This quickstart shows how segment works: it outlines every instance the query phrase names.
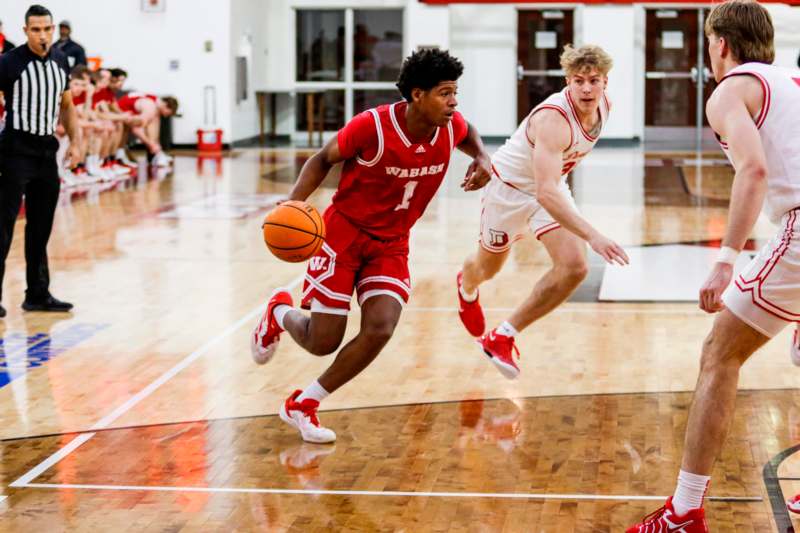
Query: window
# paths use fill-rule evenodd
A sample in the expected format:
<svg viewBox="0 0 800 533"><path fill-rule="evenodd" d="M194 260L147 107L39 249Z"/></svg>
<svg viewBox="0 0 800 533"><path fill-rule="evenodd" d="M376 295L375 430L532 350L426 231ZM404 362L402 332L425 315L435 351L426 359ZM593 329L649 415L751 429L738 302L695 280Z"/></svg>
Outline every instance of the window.
<svg viewBox="0 0 800 533"><path fill-rule="evenodd" d="M370 89L365 90L354 90L354 100L353 115L357 114L374 107L395 102L402 98L398 90Z"/></svg>
<svg viewBox="0 0 800 533"><path fill-rule="evenodd" d="M297 45L296 59L297 129L301 131L307 128L309 106L313 104L315 124L319 124L321 112L325 131L336 131L357 113L375 106L396 101L401 98L395 86L405 55L403 35L403 11L399 9L342 9L338 10L298 9L296 13ZM312 103L307 93L315 93Z"/></svg>
<svg viewBox="0 0 800 533"><path fill-rule="evenodd" d="M402 12L393 10L356 10L354 14L353 52L354 80L359 81L380 81L395 82L399 74L403 59L402 24Z"/></svg>
<svg viewBox="0 0 800 533"><path fill-rule="evenodd" d="M302 10L297 12L297 44L296 49L297 81L344 81L344 46L345 22L344 11L314 10Z"/></svg>

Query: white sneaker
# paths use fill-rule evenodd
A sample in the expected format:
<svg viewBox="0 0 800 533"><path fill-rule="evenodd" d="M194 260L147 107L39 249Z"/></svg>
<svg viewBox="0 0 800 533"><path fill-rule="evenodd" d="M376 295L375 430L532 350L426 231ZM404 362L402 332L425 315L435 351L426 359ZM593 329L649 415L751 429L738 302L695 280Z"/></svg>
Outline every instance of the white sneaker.
<svg viewBox="0 0 800 533"><path fill-rule="evenodd" d="M128 158L127 154L124 150L120 149L115 155L115 159L122 163L124 165L131 167L137 167L139 163L132 161Z"/></svg>
<svg viewBox="0 0 800 533"><path fill-rule="evenodd" d="M800 334L798 331L798 326L795 326L795 329L790 347L790 355L792 363L796 366L800 366Z"/></svg>
<svg viewBox="0 0 800 533"><path fill-rule="evenodd" d="M77 177L74 175L70 169L64 169L60 174L61 181L65 187L73 187L78 185Z"/></svg>
<svg viewBox="0 0 800 533"><path fill-rule="evenodd" d="M107 168L114 176L119 177L126 177L131 174L131 170L129 167L121 165L114 163Z"/></svg>
<svg viewBox="0 0 800 533"><path fill-rule="evenodd" d="M162 167L168 167L173 163L173 159L169 156L168 156L163 152L158 152L153 158L151 162L151 166Z"/></svg>
<svg viewBox="0 0 800 533"><path fill-rule="evenodd" d="M317 414L319 402L312 399L306 399L301 402L297 402L296 399L303 391L297 390L284 402L279 411L279 416L283 421L297 429L304 441L314 443L333 443L336 439L336 433L330 429L321 426Z"/></svg>

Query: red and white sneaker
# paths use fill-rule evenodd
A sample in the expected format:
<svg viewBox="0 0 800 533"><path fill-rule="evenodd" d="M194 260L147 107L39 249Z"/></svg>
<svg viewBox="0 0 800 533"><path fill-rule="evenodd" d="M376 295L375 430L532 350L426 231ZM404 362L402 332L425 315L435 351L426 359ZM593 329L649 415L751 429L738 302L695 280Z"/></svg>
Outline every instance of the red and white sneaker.
<svg viewBox="0 0 800 533"><path fill-rule="evenodd" d="M800 366L800 335L798 332L798 328L796 325L790 348L790 355L792 363L797 366Z"/></svg>
<svg viewBox="0 0 800 533"><path fill-rule="evenodd" d="M459 305L459 316L463 324L471 335L475 337L481 336L485 331L485 318L479 302L479 294L473 302L465 301L461 293L462 281L462 272L457 273L457 289Z"/></svg>
<svg viewBox="0 0 800 533"><path fill-rule="evenodd" d="M653 533L657 532L664 533L708 533L708 528L705 516L704 509L700 508L691 510L682 516L677 515L672 506L672 497L668 497L665 506L657 510L644 518L642 522L627 528L626 533Z"/></svg>
<svg viewBox="0 0 800 533"><path fill-rule="evenodd" d="M251 335L251 354L253 359L257 364L262 365L268 362L274 355L280 340L280 334L284 331L278 324L273 315L273 311L276 306L282 304L293 306L293 301L289 292L284 289L276 289L270 297L265 311L258 321L254 330Z"/></svg>
<svg viewBox="0 0 800 533"><path fill-rule="evenodd" d="M297 390L284 402L279 411L279 415L282 420L288 424L296 428L304 441L314 443L333 443L336 439L336 434L330 429L321 426L317 414L319 404L318 400L306 399L301 402L297 402L296 399L303 391Z"/></svg>
<svg viewBox="0 0 800 533"><path fill-rule="evenodd" d="M800 514L800 494L796 494L792 499L786 501L787 509L789 511L796 514Z"/></svg>
<svg viewBox="0 0 800 533"><path fill-rule="evenodd" d="M521 357L519 351L515 345L513 337L498 334L496 328L487 333L475 340L481 347L483 351L490 359L504 376L509 379L514 379L518 377L520 371L515 361L512 352L516 353L517 358Z"/></svg>

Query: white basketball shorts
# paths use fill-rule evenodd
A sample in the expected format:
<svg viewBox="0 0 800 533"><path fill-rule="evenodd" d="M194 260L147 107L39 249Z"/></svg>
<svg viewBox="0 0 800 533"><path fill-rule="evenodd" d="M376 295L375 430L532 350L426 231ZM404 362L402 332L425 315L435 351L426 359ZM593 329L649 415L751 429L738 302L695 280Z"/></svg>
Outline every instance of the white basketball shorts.
<svg viewBox="0 0 800 533"><path fill-rule="evenodd" d="M528 231L532 231L537 239L549 232L561 227L538 202L535 196L522 191L503 181L495 174L482 191L482 210L479 242L482 247L491 253L503 253L509 250L512 244ZM566 183L562 183L560 190L568 202L577 209L570 190Z"/></svg>
<svg viewBox="0 0 800 533"><path fill-rule="evenodd" d="M787 324L800 321L800 241L798 215L800 209L796 209L785 214L781 221L781 229L759 252L741 273L735 277L733 281L723 294L723 302L732 313L758 331L769 337L773 337L783 329Z"/></svg>

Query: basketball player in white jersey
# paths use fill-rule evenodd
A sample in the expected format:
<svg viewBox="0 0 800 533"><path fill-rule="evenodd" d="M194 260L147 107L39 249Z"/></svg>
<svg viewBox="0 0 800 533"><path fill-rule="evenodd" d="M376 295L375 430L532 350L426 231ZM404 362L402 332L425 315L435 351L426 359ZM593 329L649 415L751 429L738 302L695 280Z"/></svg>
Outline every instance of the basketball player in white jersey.
<svg viewBox="0 0 800 533"><path fill-rule="evenodd" d="M585 243L610 263L628 264L628 257L620 246L600 233L579 214L566 181L567 175L593 148L608 117L610 104L605 94L608 73L613 61L599 46L587 45L577 48L567 45L560 58L567 85L561 92L553 94L533 109L509 139L492 157L494 177L484 190L479 245L477 251L466 259L457 279L460 318L468 331L477 338L483 350L506 378L513 379L520 373L512 351L519 355L514 342L515 335L562 303L584 279L588 271ZM532 294L500 326L485 334L485 320L478 298L478 286L495 275L502 267L513 243L530 230L542 242L554 265L534 286Z"/></svg>
<svg viewBox="0 0 800 533"><path fill-rule="evenodd" d="M718 260L700 291L700 308L709 313L718 313L711 331L703 344L700 373L688 418L682 462L675 493L662 508L629 529L627 533L642 533L656 531L708 532L702 505L713 466L725 440L734 410L740 368L753 353L786 326L800 319L800 245L797 233L800 228L800 90L800 71L771 66L774 59L774 30L769 13L758 3L747 0L733 0L716 6L710 13L705 26L713 73L718 85L705 107L707 116L735 170L727 226ZM738 276L733 279L733 264L751 232L762 208L771 221L780 226L774 237Z"/></svg>

